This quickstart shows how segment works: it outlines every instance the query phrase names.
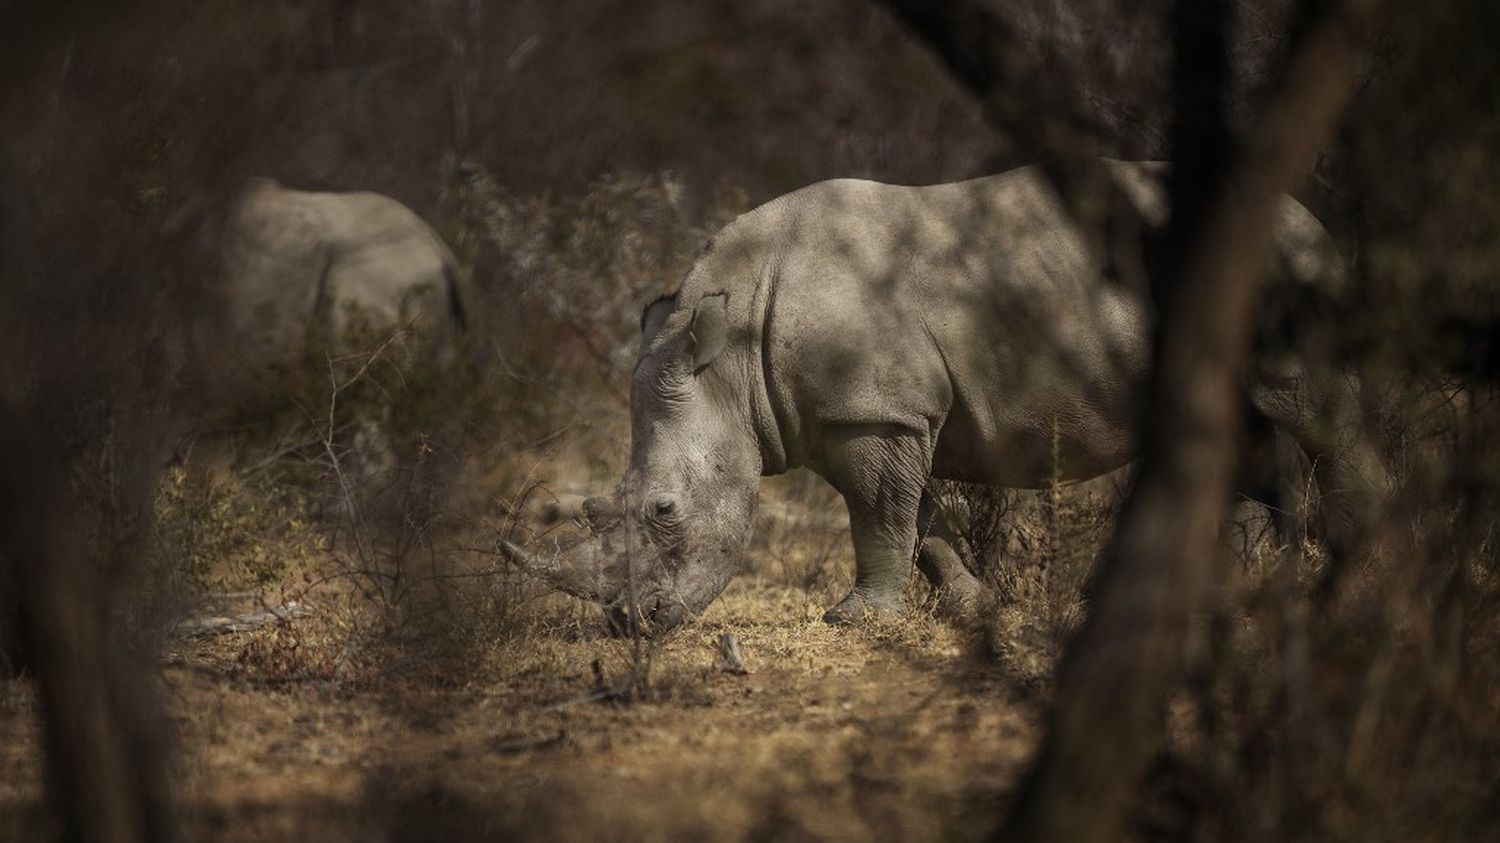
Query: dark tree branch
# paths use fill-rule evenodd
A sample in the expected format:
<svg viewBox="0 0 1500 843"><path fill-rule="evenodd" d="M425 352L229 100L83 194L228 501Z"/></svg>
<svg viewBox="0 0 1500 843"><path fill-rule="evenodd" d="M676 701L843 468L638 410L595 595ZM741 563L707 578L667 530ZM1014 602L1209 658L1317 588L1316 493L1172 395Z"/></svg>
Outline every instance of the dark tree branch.
<svg viewBox="0 0 1500 843"><path fill-rule="evenodd" d="M72 841L150 841L175 839L165 772L164 744L157 705L145 679L150 672L132 663L109 624L110 612L88 566L72 544L64 516L62 471L18 415L0 403L0 560L15 566L11 579L16 583L26 661L38 679L42 700L49 798L60 822L61 839Z"/></svg>
<svg viewBox="0 0 1500 843"><path fill-rule="evenodd" d="M1177 178L1173 184L1174 216L1168 259L1169 277L1158 288L1161 318L1140 475L1123 510L1114 544L1101 567L1092 609L1059 667L1057 696L1047 734L1000 836L1004 840L1106 841L1119 839L1125 811L1151 756L1159 748L1166 700L1183 675L1191 619L1204 600L1222 513L1228 498L1240 411L1239 376L1249 348L1262 271L1272 236L1272 214L1282 194L1292 188L1302 167L1329 134L1354 84L1360 25L1368 13L1367 0L1332 0L1314 5L1283 82L1242 155L1203 146L1222 142L1222 118L1193 114L1204 92L1178 91L1177 156L1200 168L1199 179ZM1180 83L1203 61L1210 76L1221 59L1224 0L1179 0L1175 21ZM1189 43L1208 34L1209 46Z"/></svg>
<svg viewBox="0 0 1500 843"><path fill-rule="evenodd" d="M93 336L67 333L76 326L48 324L50 345L40 352L45 361L36 390L18 387L38 374L27 369L28 354L0 362L0 543L1 586L14 584L14 607L0 604L0 613L13 609L19 617L23 662L36 678L40 694L47 799L56 819L49 827L64 841L170 841L177 837L167 776L168 749L158 703L150 685L152 668L130 650L109 593L80 538L77 497L70 494L66 438L45 411L76 384L95 350L65 347L68 341L96 340L107 347L106 331L96 322ZM48 309L35 294L39 282L61 288L85 281L83 252L110 266L120 257L104 245L111 235L85 225L91 214L65 184L47 183L53 197L67 197L78 235L33 212L36 193L18 132L0 138L0 298L0 335L11 337L61 311ZM80 29L106 28L124 4L25 1L0 9L0 123L30 127L58 45L70 44ZM116 575L136 562L129 540L107 550ZM100 160L60 141L71 165L86 172ZM148 321L138 310L109 316L132 325ZM125 471L135 473L149 457L131 452ZM69 320L85 306L67 299ZM91 201L109 188L90 183ZM139 498L110 503L141 506ZM71 62L71 45L60 53Z"/></svg>
<svg viewBox="0 0 1500 843"><path fill-rule="evenodd" d="M1076 80L1058 79L1058 62L1046 66L1036 51L1027 45L1019 32L991 6L977 0L879 0L939 58L962 87L981 103L989 125L1016 145L1020 153L1039 164L1086 232L1099 230L1108 208L1104 198L1105 174L1097 159L1106 149L1101 126L1077 104Z"/></svg>

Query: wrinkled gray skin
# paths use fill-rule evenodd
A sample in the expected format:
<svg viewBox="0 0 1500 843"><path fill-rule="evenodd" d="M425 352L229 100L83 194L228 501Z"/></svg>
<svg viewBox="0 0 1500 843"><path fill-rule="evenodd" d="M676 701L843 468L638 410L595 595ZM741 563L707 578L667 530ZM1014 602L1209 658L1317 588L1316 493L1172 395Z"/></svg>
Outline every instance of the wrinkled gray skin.
<svg viewBox="0 0 1500 843"><path fill-rule="evenodd" d="M368 192L328 193L291 190L269 179L252 179L236 201L223 232L223 286L236 361L246 372L266 372L272 364L294 362L311 346L344 352L341 342L355 319L377 335L406 324L434 349L452 350L454 337L464 329L455 258L434 231L412 211L390 197Z"/></svg>
<svg viewBox="0 0 1500 843"><path fill-rule="evenodd" d="M631 391L631 463L614 499L589 502L592 541L552 561L507 547L567 591L609 606L636 605L653 627L670 627L703 610L739 570L755 512L759 477L804 465L828 480L847 501L858 569L852 592L825 615L834 623L901 608L914 554L933 581L959 590L952 602L965 603L973 586L947 544L923 490L929 476L1012 487L1044 487L1059 469L1064 480L1095 477L1130 462L1136 450L1134 420L1149 366L1150 317L1139 273L1132 284L1116 266L1102 267L1047 182L1033 167L956 184L909 188L848 179L817 183L742 215L712 239L676 295L648 307ZM1255 409L1292 437L1326 470L1325 488L1365 486L1373 469L1336 458L1340 426L1350 407L1342 380L1316 385L1293 365L1264 363L1250 378ZM1278 219L1273 283L1337 284L1343 270L1325 231L1302 206L1286 198ZM1118 198L1143 227L1164 224L1163 165L1109 162Z"/></svg>

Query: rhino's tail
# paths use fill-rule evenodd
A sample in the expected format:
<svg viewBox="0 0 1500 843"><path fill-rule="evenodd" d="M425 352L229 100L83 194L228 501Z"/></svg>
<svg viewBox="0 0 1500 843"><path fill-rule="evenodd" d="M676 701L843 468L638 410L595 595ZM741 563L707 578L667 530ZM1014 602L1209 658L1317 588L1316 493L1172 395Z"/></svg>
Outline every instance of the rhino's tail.
<svg viewBox="0 0 1500 843"><path fill-rule="evenodd" d="M458 271L452 258L443 262L443 273L446 284L448 302L451 315L461 332L468 332L468 322L466 310L460 290Z"/></svg>

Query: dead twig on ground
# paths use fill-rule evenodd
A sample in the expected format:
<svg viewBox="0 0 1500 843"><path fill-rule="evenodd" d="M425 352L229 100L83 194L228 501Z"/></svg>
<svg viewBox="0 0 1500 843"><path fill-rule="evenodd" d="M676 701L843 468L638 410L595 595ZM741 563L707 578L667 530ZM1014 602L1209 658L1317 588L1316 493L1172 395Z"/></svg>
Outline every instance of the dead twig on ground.
<svg viewBox="0 0 1500 843"><path fill-rule="evenodd" d="M744 664L737 637L732 633L723 633L717 638L720 657L720 671L736 675L748 675L749 671Z"/></svg>
<svg viewBox="0 0 1500 843"><path fill-rule="evenodd" d="M312 610L300 603L294 601L286 604L261 611L244 613L231 616L210 616L188 619L178 624L174 631L175 636L181 638L202 637L255 630L274 623L282 623L312 614Z"/></svg>

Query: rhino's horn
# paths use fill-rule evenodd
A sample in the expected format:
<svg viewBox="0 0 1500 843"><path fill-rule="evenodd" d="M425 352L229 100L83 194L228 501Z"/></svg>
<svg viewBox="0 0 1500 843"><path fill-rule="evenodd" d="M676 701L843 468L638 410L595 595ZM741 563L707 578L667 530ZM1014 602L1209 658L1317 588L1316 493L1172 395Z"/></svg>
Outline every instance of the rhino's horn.
<svg viewBox="0 0 1500 843"><path fill-rule="evenodd" d="M509 560L524 570L543 579L556 588L575 597L595 602L604 602L608 590L604 587L597 566L587 566L563 561L545 562L513 542L502 540L500 546L502 554Z"/></svg>

